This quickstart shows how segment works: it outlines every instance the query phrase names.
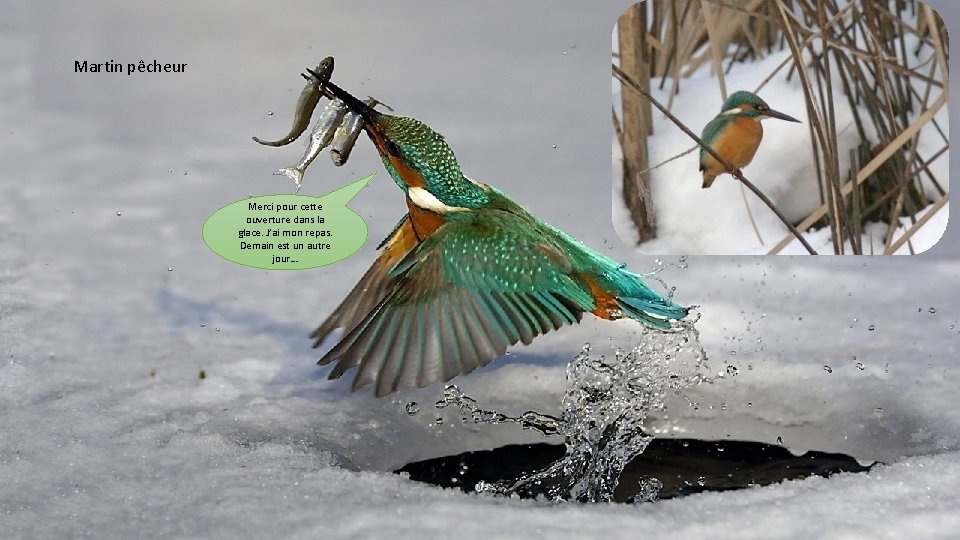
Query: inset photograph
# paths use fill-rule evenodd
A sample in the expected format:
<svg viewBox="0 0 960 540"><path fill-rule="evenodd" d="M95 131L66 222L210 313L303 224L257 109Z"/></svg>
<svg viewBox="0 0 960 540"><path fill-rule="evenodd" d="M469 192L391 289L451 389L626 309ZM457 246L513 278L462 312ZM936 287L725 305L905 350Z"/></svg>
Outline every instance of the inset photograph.
<svg viewBox="0 0 960 540"><path fill-rule="evenodd" d="M644 253L663 255L733 254L907 255L921 253L936 244L946 229L949 214L948 35L940 16L927 5L916 1L836 0L647 0L629 7L619 18L613 30L613 141L614 225L622 239Z"/></svg>

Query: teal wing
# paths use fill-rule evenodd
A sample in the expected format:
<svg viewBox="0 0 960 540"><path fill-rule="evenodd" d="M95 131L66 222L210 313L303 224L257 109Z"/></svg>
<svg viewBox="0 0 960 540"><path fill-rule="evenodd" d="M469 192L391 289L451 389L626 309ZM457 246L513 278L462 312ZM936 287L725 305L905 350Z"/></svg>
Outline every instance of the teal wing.
<svg viewBox="0 0 960 540"><path fill-rule="evenodd" d="M732 118L725 116L717 116L706 125L702 133L701 138L707 146L712 146L712 143ZM706 158L709 154L702 146L700 149L700 171L704 170L706 167Z"/></svg>
<svg viewBox="0 0 960 540"><path fill-rule="evenodd" d="M409 387L421 387L469 372L504 354L508 346L521 342L528 344L537 336L580 320L584 312L593 309L593 298L573 276L570 262L522 216L494 210L476 213L462 221L449 221L409 253L389 274L394 286L378 304L319 361L323 364L338 361L329 378L337 378L355 365L359 368L353 382L354 391L374 383L378 397Z"/></svg>

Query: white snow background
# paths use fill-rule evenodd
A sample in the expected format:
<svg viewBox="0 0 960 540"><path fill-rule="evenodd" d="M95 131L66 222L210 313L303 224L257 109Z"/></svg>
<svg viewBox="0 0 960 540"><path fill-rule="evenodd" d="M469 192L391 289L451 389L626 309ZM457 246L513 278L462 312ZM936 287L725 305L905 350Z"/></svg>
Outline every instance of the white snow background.
<svg viewBox="0 0 960 540"><path fill-rule="evenodd" d="M626 3L486 2L235 2L231 3L0 2L0 402L0 538L130 537L463 538L547 537L552 538L848 538L960 536L960 418L956 359L960 330L960 243L954 226L930 252L912 257L690 257L686 269L670 267L662 273L682 302L699 305L702 340L716 372L731 364L739 370L694 394L698 411L679 401L658 423L665 432L687 437L782 442L796 453L815 448L886 462L867 474L844 474L734 492L710 493L638 506L559 504L480 497L418 484L388 472L410 461L541 438L512 426L466 426L432 408L441 385L377 400L368 393L350 394L347 380L328 382L307 337L369 265L376 244L404 211L401 196L365 140L340 170L321 157L308 172L303 193L318 196L376 170L381 173L351 204L370 224L370 241L358 254L334 266L309 271L269 272L231 264L209 251L200 239L201 224L216 208L248 196L293 191L271 171L300 159L300 143L279 150L257 146L249 136L278 137L287 131L304 69L328 54L337 57L334 79L355 94L377 96L401 113L421 118L447 137L468 175L503 188L532 212L641 272L656 266L616 238L610 216L610 29ZM567 361L589 340L597 351L631 344L637 324L599 322L588 316L583 324L548 335L456 383L484 406L515 414L528 409L556 413ZM184 74L73 73L74 60L187 62ZM958 5L931 1L954 31ZM424 406L414 417L403 410L409 400ZM792 113L791 105L770 97L773 106Z"/></svg>

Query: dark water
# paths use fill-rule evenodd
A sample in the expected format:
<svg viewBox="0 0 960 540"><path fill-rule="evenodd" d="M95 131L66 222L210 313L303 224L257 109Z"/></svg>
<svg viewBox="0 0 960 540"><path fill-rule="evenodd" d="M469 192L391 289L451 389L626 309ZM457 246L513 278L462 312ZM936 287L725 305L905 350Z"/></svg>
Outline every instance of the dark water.
<svg viewBox="0 0 960 540"><path fill-rule="evenodd" d="M707 441L692 439L654 439L644 452L629 462L620 476L614 495L615 502L632 502L637 494L646 499L650 488L650 477L662 482L657 499L668 499L703 492L741 489L814 476L826 477L843 472L855 473L869 471L871 466L862 466L853 457L813 450L797 457L781 446L745 441ZM411 479L443 487L454 487L473 493L478 482L494 483L513 479L546 468L564 456L564 445L541 444L511 445L488 451L479 451L411 463L394 472L408 474ZM535 485L529 485L517 494L523 498L534 498L541 494Z"/></svg>

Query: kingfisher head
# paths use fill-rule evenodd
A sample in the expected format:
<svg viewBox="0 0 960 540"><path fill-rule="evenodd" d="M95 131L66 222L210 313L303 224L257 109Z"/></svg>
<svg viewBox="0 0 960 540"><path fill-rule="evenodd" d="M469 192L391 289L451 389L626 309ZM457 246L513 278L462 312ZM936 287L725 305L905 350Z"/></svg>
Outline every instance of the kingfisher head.
<svg viewBox="0 0 960 540"><path fill-rule="evenodd" d="M454 153L441 135L422 122L413 118L390 115L376 110L331 82L323 82L323 91L328 97L341 99L349 108L363 117L365 130L375 145L386 168L396 183L410 195L422 198L427 196L440 202L438 208L477 208L489 201L486 191L464 176Z"/></svg>
<svg viewBox="0 0 960 540"><path fill-rule="evenodd" d="M747 91L737 91L730 95L724 103L719 116L725 116L746 118L750 118L759 121L765 118L775 118L792 122L800 122L800 121L788 115L772 109L757 95Z"/></svg>

